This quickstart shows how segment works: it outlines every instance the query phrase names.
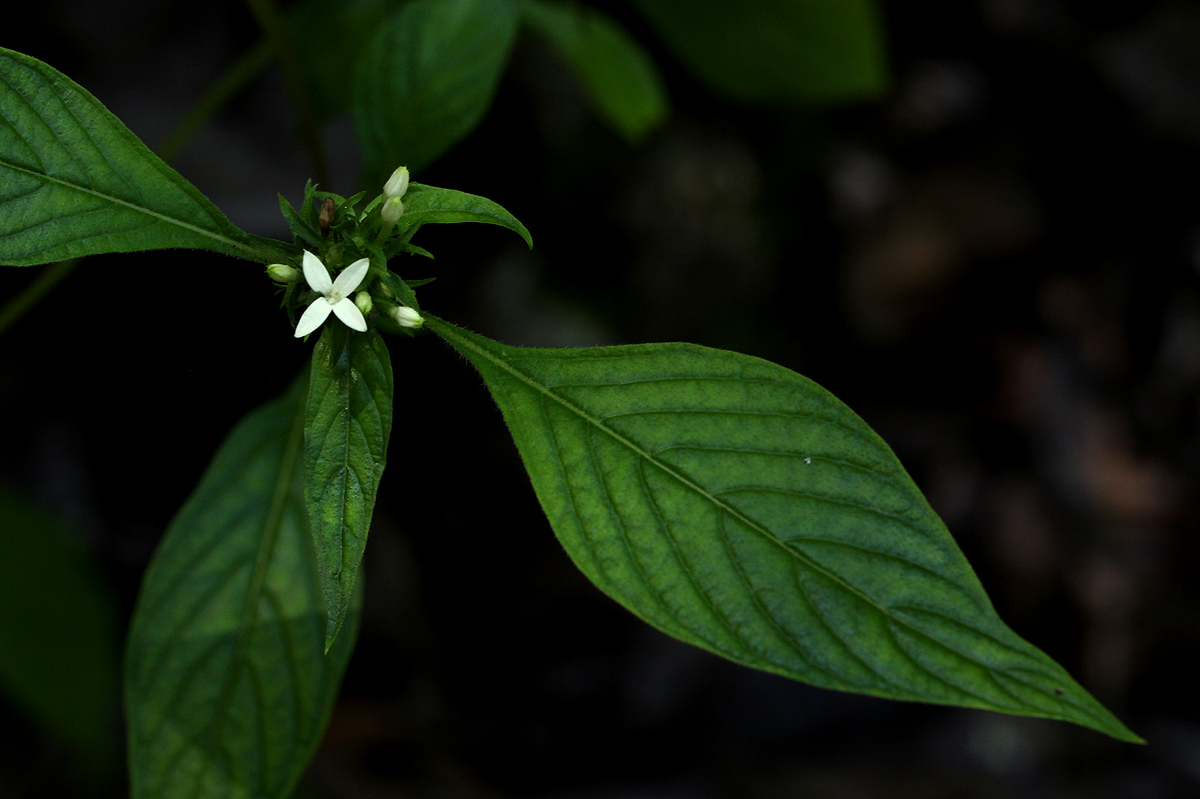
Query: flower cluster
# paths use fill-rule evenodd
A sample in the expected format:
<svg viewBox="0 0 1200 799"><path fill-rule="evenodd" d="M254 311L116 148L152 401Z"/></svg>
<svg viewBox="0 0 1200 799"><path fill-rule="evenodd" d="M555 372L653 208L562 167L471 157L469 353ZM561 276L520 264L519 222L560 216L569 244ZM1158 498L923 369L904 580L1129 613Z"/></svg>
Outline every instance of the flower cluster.
<svg viewBox="0 0 1200 799"><path fill-rule="evenodd" d="M368 329L366 316L377 308L397 325L404 328L420 328L425 321L415 309L380 298L377 304L368 290L357 291L370 272L370 258L361 258L348 265L334 278L320 257L305 249L302 258L302 274L309 287L319 296L312 300L298 322L294 334L298 338L304 338L322 325L331 314L352 330L364 333ZM383 236L392 229L404 212L403 198L409 186L409 173L406 167L399 167L384 184L380 214ZM266 272L272 280L286 284L298 282L301 271L286 264L269 264ZM386 296L393 296L385 284L383 290Z"/></svg>

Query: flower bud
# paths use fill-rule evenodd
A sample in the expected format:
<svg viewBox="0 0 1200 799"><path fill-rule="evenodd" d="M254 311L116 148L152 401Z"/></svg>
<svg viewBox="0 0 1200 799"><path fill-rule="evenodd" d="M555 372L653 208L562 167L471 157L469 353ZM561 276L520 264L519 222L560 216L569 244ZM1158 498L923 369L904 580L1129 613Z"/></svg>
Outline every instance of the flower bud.
<svg viewBox="0 0 1200 799"><path fill-rule="evenodd" d="M359 310L365 315L369 314L373 308L373 301L368 291L359 291L356 295L354 301Z"/></svg>
<svg viewBox="0 0 1200 799"><path fill-rule="evenodd" d="M401 166L395 170L385 184L383 191L385 197L390 198L402 198L406 192L409 185L409 172L406 166Z"/></svg>
<svg viewBox="0 0 1200 799"><path fill-rule="evenodd" d="M389 310L389 314L394 321L402 327L411 328L419 328L423 325L424 321L417 311L407 306L397 306Z"/></svg>
<svg viewBox="0 0 1200 799"><path fill-rule="evenodd" d="M392 197L385 201L382 207L381 212L382 219L385 225L389 228L397 223L404 211L404 205L399 197Z"/></svg>
<svg viewBox="0 0 1200 799"><path fill-rule="evenodd" d="M299 270L289 265L279 263L267 265L266 271L269 278L274 281L285 284L294 282L298 280L301 274Z"/></svg>

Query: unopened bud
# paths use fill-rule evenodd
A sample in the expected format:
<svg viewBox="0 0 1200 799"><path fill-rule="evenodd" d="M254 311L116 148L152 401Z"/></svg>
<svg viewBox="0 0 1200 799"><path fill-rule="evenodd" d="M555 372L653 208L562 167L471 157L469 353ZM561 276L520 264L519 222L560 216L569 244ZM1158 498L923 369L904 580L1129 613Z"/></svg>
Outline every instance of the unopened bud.
<svg viewBox="0 0 1200 799"><path fill-rule="evenodd" d="M385 201L382 207L381 212L382 220L389 228L397 223L404 211L404 205L399 197L392 197Z"/></svg>
<svg viewBox="0 0 1200 799"><path fill-rule="evenodd" d="M359 310L365 315L369 314L373 308L373 301L368 291L359 291L356 295L354 301Z"/></svg>
<svg viewBox="0 0 1200 799"><path fill-rule="evenodd" d="M267 265L266 270L267 274L271 280L281 283L287 284L298 280L301 274L299 270L289 265L279 263Z"/></svg>
<svg viewBox="0 0 1200 799"><path fill-rule="evenodd" d="M402 198L406 192L409 185L409 172L406 166L401 166L395 170L385 184L383 191L385 197L390 198Z"/></svg>
<svg viewBox="0 0 1200 799"><path fill-rule="evenodd" d="M318 217L318 221L319 231L322 238L327 238L331 226L334 220L336 212L336 207L332 198L326 197L321 205Z"/></svg>
<svg viewBox="0 0 1200 799"><path fill-rule="evenodd" d="M419 328L423 325L424 321L418 312L411 308L406 306L397 306L389 310L389 314L394 321L402 327L411 328Z"/></svg>

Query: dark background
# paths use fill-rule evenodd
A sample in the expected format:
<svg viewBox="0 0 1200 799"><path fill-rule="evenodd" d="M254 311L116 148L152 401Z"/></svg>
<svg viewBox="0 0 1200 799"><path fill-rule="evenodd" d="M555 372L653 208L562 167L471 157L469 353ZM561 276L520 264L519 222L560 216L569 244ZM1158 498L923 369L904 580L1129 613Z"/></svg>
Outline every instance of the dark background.
<svg viewBox="0 0 1200 799"><path fill-rule="evenodd" d="M325 741L300 797L526 797L646 798L789 797L1200 797L1200 693L1194 687L1200 643L1196 534L1200 365L1200 11L1190 3L975 0L884 6L894 87L882 100L829 109L754 109L723 100L693 80L624 2L599 3L651 49L665 73L674 109L668 125L634 148L607 131L552 51L523 34L490 114L475 134L415 180L485 195L507 207L533 231L534 252L500 227L426 227L417 240L439 258L404 277L439 279L421 290L422 304L445 318L512 344L559 346L682 339L766 357L814 378L848 403L890 442L958 539L1008 624L1061 663L1151 744L1137 748L1061 723L883 701L815 689L729 664L653 631L592 588L564 555L541 514L498 412L468 364L432 336L393 341L397 420L366 561L367 606L362 636ZM236 419L281 391L306 359L258 267L217 255L176 251L89 258L56 292L0 338L0 480L68 519L99 562L126 619L145 565L169 520ZM80 1L21 4L23 23L5 22L0 44L41 58L89 88L152 147L259 33L242 4ZM244 229L284 237L275 191L297 200L310 172L279 76L270 69L196 137L173 164ZM120 796L122 781L82 780L71 756L13 709L0 704L0 797ZM358 171L350 123L342 119L325 128L335 191L352 193ZM0 303L31 281L37 268L0 271Z"/></svg>

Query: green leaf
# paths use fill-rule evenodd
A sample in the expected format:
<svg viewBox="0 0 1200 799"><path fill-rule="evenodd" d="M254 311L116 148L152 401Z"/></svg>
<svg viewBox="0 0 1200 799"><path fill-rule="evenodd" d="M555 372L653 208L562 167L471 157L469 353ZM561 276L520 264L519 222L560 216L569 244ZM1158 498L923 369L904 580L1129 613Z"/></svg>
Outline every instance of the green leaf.
<svg viewBox="0 0 1200 799"><path fill-rule="evenodd" d="M94 771L112 767L119 761L113 735L119 703L117 617L113 598L85 551L60 522L0 486L0 691L53 737L66 744Z"/></svg>
<svg viewBox="0 0 1200 799"><path fill-rule="evenodd" d="M1070 721L1127 741L1140 741L1059 666L1004 625L951 536L886 444L849 408L812 381L775 364L745 355L680 343L573 349L536 349L505 346L426 315L425 322L478 368L509 426L543 508L568 554L596 585L630 610L664 632L745 665L826 687L890 698L947 704Z"/></svg>
<svg viewBox="0 0 1200 799"><path fill-rule="evenodd" d="M368 185L380 184L400 164L416 171L429 164L470 133L481 120L490 105L515 36L517 16L513 0L415 0L393 15L367 44L357 66L352 104L355 127L364 160Z"/></svg>
<svg viewBox="0 0 1200 799"><path fill-rule="evenodd" d="M53 68L30 57L0 47L0 263L18 266L41 264L93 254L171 248L199 248L265 263L274 252L269 242L238 230L194 187L162 161L92 95Z"/></svg>
<svg viewBox="0 0 1200 799"><path fill-rule="evenodd" d="M349 110L349 94L346 90L354 74L354 68L365 44L393 10L401 4L401 0L306 0L296 6L288 21L289 39L297 54L297 62L308 88L316 114L322 119L329 119Z"/></svg>
<svg viewBox="0 0 1200 799"><path fill-rule="evenodd" d="M668 102L664 83L651 57L618 22L595 9L570 3L527 0L521 6L524 21L549 40L572 67L604 120L629 141L636 143L664 122L668 114Z"/></svg>
<svg viewBox="0 0 1200 799"><path fill-rule="evenodd" d="M326 243L321 238L318 231L308 224L283 195L279 193L280 210L288 224L289 228L297 240L297 245L301 242L318 251Z"/></svg>
<svg viewBox="0 0 1200 799"><path fill-rule="evenodd" d="M135 612L126 653L126 700L133 799L180 799L200 796L280 799L289 796L315 750L328 719L357 633L354 620L327 656L325 649L325 614L302 494L302 447L304 379L283 397L248 415L227 438L195 490L171 524L146 575Z"/></svg>
<svg viewBox="0 0 1200 799"><path fill-rule="evenodd" d="M412 183L404 199L405 210L396 228L400 241L407 242L423 224L475 222L502 226L520 235L529 247L533 247L531 235L524 225L500 205L483 197L453 190Z"/></svg>
<svg viewBox="0 0 1200 799"><path fill-rule="evenodd" d="M329 617L325 641L332 646L347 612L366 542L379 483L386 461L386 452L392 425L393 378L388 349L378 332L356 333L331 317L314 349L304 425L304 495L316 550L321 585Z"/></svg>
<svg viewBox="0 0 1200 799"><path fill-rule="evenodd" d="M710 87L733 98L756 103L843 101L877 97L886 88L887 76L879 11L874 0L743 0L734 4L723 0L632 0L663 38L675 55Z"/></svg>

